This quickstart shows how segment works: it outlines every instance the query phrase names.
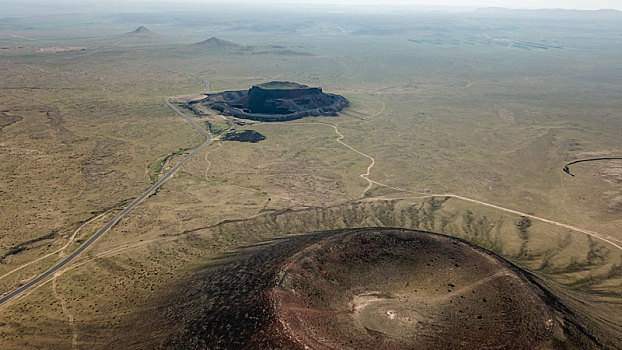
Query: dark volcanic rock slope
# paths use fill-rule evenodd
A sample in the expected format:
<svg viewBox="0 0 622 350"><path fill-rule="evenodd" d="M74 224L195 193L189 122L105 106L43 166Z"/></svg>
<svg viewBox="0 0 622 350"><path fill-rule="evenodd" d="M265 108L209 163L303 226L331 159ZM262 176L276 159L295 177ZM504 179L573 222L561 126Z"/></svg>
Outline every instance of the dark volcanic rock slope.
<svg viewBox="0 0 622 350"><path fill-rule="evenodd" d="M580 325L575 316L533 277L493 254L457 239L425 232L400 229L366 228L323 232L281 239L246 248L242 252L224 257L193 277L180 282L160 297L156 307L131 324L148 329L133 329L141 334L167 334L137 341L131 346L141 348L213 349L529 349L537 348L570 349L601 348L596 339Z"/></svg>
<svg viewBox="0 0 622 350"><path fill-rule="evenodd" d="M324 93L321 88L314 88L290 82L271 82L254 86L249 91L228 91L216 94L210 94L204 99L192 103L201 103L220 112L240 118L263 121L284 121L297 119L309 116L334 115L350 104L345 97L333 94Z"/></svg>

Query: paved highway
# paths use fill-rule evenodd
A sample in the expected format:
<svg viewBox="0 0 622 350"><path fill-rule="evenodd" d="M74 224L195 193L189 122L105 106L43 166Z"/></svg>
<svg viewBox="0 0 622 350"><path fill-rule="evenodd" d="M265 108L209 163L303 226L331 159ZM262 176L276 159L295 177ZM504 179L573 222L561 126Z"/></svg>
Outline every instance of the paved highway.
<svg viewBox="0 0 622 350"><path fill-rule="evenodd" d="M120 213L109 222L94 235L71 254L51 268L45 272L16 290L0 298L0 306L15 298L64 267L76 258L116 224L127 214L142 201L150 195L172 176L182 166L199 152L206 147L212 142L212 138L211 134L192 119L179 110L178 108L169 102L169 98L165 98L165 103L179 115L185 119L202 133L206 137L206 141L189 154L172 169L168 172L158 181L143 193L130 204Z"/></svg>
<svg viewBox="0 0 622 350"><path fill-rule="evenodd" d="M622 157L599 157L597 158L593 158L576 160L568 163L564 166L563 170L568 174L574 177L575 175L570 172L570 165L571 165L583 162L601 161L604 160L622 160Z"/></svg>

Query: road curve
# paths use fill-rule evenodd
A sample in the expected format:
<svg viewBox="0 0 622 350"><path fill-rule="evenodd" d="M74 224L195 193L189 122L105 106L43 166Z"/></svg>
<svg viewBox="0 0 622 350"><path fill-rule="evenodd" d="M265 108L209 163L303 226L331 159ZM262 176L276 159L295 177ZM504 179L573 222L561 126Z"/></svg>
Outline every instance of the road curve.
<svg viewBox="0 0 622 350"><path fill-rule="evenodd" d="M169 98L166 98L164 102L179 115L185 119L197 129L206 137L206 141L189 154L159 180L132 202L120 213L116 216L103 227L99 231L72 253L60 262L42 274L19 288L0 298L0 307L15 298L64 267L76 258L116 224L135 207L150 195L172 176L180 168L193 157L212 142L212 135L192 119L179 110L178 108L169 102Z"/></svg>
<svg viewBox="0 0 622 350"><path fill-rule="evenodd" d="M622 157L599 157L597 158L581 159L573 161L568 163L564 166L563 171L570 175L574 177L575 175L570 172L570 165L571 165L583 162L601 161L606 160L622 160Z"/></svg>

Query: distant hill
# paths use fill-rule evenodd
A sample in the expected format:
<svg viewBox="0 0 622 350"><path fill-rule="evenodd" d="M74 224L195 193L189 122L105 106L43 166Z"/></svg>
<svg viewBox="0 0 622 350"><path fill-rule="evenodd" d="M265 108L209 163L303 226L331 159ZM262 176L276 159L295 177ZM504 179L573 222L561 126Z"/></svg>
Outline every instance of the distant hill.
<svg viewBox="0 0 622 350"><path fill-rule="evenodd" d="M121 36L116 37L122 40L117 43L119 44L130 45L148 45L168 43L172 42L173 38L151 31L146 26L140 26L134 30L120 35Z"/></svg>
<svg viewBox="0 0 622 350"><path fill-rule="evenodd" d="M244 45L214 37L205 40L191 45L196 48L199 47L213 50L230 51L236 51L240 53L267 55L294 56L314 56L313 53L290 50L283 46L270 45L266 46L256 46Z"/></svg>
<svg viewBox="0 0 622 350"><path fill-rule="evenodd" d="M126 33L128 35L135 35L133 36L142 35L148 35L155 34L147 28L143 26L139 26L138 28L133 31Z"/></svg>
<svg viewBox="0 0 622 350"><path fill-rule="evenodd" d="M210 38L205 40L195 44L195 45L200 46L202 46L214 48L229 49L240 49L244 47L244 46L233 42L227 41L216 37L212 37Z"/></svg>

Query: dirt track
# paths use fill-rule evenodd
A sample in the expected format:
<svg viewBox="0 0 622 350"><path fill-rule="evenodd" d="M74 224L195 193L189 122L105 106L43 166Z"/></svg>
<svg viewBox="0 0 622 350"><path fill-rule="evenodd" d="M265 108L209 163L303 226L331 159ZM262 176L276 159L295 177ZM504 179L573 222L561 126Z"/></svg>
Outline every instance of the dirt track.
<svg viewBox="0 0 622 350"><path fill-rule="evenodd" d="M212 143L212 135L191 118L182 113L179 109L169 102L169 98L166 98L164 102L179 115L185 119L203 134L206 138L205 142L200 145L163 176L163 177L150 187L124 209L116 216L68 256L64 259L54 265L46 271L15 290L9 291L0 297L0 306L20 296L76 259L81 253L87 249L121 220L127 214L135 207L157 190L161 185L169 179L189 160L206 147ZM51 255L49 254L39 260ZM27 266L23 265L17 269Z"/></svg>

